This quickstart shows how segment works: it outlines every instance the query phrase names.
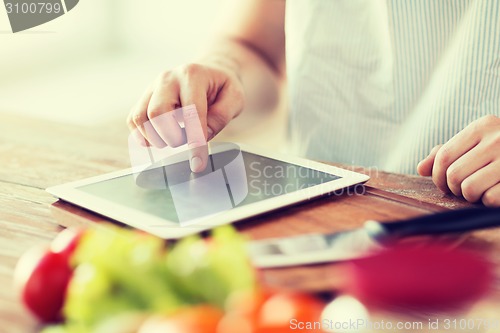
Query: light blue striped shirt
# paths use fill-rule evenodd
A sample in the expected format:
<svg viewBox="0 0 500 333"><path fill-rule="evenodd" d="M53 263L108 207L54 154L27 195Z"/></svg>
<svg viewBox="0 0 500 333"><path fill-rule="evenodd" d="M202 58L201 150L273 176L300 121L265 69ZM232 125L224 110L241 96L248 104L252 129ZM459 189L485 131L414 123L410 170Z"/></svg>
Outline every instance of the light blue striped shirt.
<svg viewBox="0 0 500 333"><path fill-rule="evenodd" d="M375 167L394 172L415 173L417 163L428 154L433 146L445 142L471 122L486 114L500 114L500 6L497 0L286 0L287 71L289 90L289 138L294 153L316 159Z"/></svg>

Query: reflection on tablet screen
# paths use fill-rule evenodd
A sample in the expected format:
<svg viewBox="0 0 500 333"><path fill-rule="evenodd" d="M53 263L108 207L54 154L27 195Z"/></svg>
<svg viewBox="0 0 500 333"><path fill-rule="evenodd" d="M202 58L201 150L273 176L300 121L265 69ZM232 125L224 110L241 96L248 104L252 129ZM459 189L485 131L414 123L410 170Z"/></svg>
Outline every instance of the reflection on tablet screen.
<svg viewBox="0 0 500 333"><path fill-rule="evenodd" d="M79 190L121 205L168 220L182 223L197 218L249 204L304 189L340 178L341 177L305 167L242 151L233 149L210 155L210 164L205 171L199 174L193 174L190 169L188 160L164 166L153 166L138 174L132 174L92 184L79 187Z"/></svg>

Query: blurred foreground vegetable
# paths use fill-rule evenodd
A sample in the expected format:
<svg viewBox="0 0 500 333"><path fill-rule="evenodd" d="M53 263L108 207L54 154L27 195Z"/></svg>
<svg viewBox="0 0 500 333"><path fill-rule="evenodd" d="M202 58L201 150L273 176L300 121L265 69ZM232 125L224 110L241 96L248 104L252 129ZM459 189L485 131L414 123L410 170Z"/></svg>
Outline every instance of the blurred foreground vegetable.
<svg viewBox="0 0 500 333"><path fill-rule="evenodd" d="M291 318L303 320L318 320L323 304L312 296L263 292L257 283L256 274L247 257L245 241L232 227L227 226L214 230L211 238L207 240L194 236L183 239L174 244L166 244L164 240L146 234L115 227L96 227L78 233L64 232L54 240L50 250L38 252L36 261L23 256L19 265L26 261L34 263L34 269L24 271L20 288L27 297L22 298L28 309L44 322L63 319L65 323L45 328L44 333L119 333L183 332L224 333L234 332L249 333L288 332ZM36 293L30 281L35 281ZM288 312L279 310L283 305ZM248 326L246 331L241 330L244 325Z"/></svg>
<svg viewBox="0 0 500 333"><path fill-rule="evenodd" d="M466 307L479 299L491 290L494 279L493 264L481 254L466 248L454 248L441 244L431 244L424 247L420 246L402 244L391 247L382 252L369 257L353 261L346 273L348 284L345 291L354 296L368 306L375 308L398 308L430 311L434 312L456 310Z"/></svg>
<svg viewBox="0 0 500 333"><path fill-rule="evenodd" d="M62 315L61 311L64 303L66 289L72 275L69 259L75 249L81 235L82 234L71 230L65 230L59 234L50 247L36 247L25 253L17 265L15 273L15 286L19 294L24 305L40 320L46 322L52 322L62 320Z"/></svg>

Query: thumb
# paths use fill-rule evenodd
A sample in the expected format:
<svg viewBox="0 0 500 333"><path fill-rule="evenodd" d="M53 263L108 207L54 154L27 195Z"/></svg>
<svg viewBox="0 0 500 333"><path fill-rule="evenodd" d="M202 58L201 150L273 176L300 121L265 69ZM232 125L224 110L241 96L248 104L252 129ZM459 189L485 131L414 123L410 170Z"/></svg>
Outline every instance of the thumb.
<svg viewBox="0 0 500 333"><path fill-rule="evenodd" d="M229 87L225 87L219 94L216 102L209 106L207 114L207 130L208 140L210 140L218 134L223 129L228 125L228 123L242 112L244 105L244 96L242 92L237 89Z"/></svg>
<svg viewBox="0 0 500 333"><path fill-rule="evenodd" d="M417 168L417 172L422 176L430 176L432 175L432 171L435 158L437 153L442 146L442 144L434 147L431 151L428 156L418 163Z"/></svg>

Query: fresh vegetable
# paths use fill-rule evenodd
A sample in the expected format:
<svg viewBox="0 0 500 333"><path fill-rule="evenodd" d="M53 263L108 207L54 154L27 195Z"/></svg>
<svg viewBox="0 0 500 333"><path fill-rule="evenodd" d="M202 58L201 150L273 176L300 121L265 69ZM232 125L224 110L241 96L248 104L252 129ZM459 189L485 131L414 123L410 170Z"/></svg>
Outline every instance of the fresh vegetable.
<svg viewBox="0 0 500 333"><path fill-rule="evenodd" d="M26 308L40 320L46 322L62 321L62 308L64 303L66 290L72 274L72 270L70 266L70 259L77 246L83 233L81 230L65 229L53 241L49 247L36 247L24 254L19 261L17 265L14 280L22 301Z"/></svg>
<svg viewBox="0 0 500 333"><path fill-rule="evenodd" d="M72 264L76 267L75 274L68 287L67 300L63 311L68 321L91 327L107 317L126 311L172 311L182 304L182 300L178 298L169 281L168 275L161 270L164 265L164 243L161 239L118 228L95 228L89 230L84 234L72 259Z"/></svg>
<svg viewBox="0 0 500 333"><path fill-rule="evenodd" d="M215 229L209 242L198 236L185 238L173 245L165 243L162 239L142 233L114 227L100 227L87 230L83 233L61 235L58 244L67 244L59 248L66 249L73 246L77 249L68 257L74 270L73 276L68 286L63 310L66 321L64 326L51 327L50 330L59 330L63 328L68 332L83 332L95 330L111 318L124 313L132 313L161 314L161 318L166 318L192 315L188 308L202 306L216 308L222 314L224 305L231 294L235 292L255 290L256 282L255 272L246 256L244 240L230 227ZM58 250L63 257L64 250Z"/></svg>
<svg viewBox="0 0 500 333"><path fill-rule="evenodd" d="M139 330L138 333L156 333L160 332L177 333L217 333L217 327L219 322L222 317L223 313L220 309L209 305L198 305L196 306L183 308L169 316L161 316L159 315L153 316L144 323Z"/></svg>
<svg viewBox="0 0 500 333"><path fill-rule="evenodd" d="M320 320L325 303L312 295L301 293L261 291L253 294L237 295L231 301L226 314L219 324L217 333L230 333L234 332L249 333L273 333L292 332L305 323L313 323ZM308 329L308 332L321 332L321 329Z"/></svg>
<svg viewBox="0 0 500 333"><path fill-rule="evenodd" d="M321 314L325 306L323 302L312 296L307 294L297 293L279 293L269 298L263 305L259 312L257 323L257 333L271 333L292 332L295 326L300 328L300 324L316 322L320 320ZM308 329L308 332L323 332L319 327L315 329Z"/></svg>
<svg viewBox="0 0 500 333"><path fill-rule="evenodd" d="M219 324L217 333L229 333L233 332L250 333L257 333L258 322L260 311L264 303L274 294L272 291L263 289L258 289L251 292L246 291L242 292L235 292L227 299L225 309L226 309L226 313Z"/></svg>
<svg viewBox="0 0 500 333"><path fill-rule="evenodd" d="M60 232L56 237L50 244L50 250L55 253L59 253L67 257L69 262L72 255L76 249L84 233L83 230L68 228Z"/></svg>
<svg viewBox="0 0 500 333"><path fill-rule="evenodd" d="M28 310L40 320L44 322L54 322L62 319L61 312L65 297L65 291L72 274L72 271L69 265L67 256L60 253L55 253L44 247L37 247L24 254L17 265L14 278L16 286L22 302Z"/></svg>
<svg viewBox="0 0 500 333"><path fill-rule="evenodd" d="M82 231L67 230L60 234L47 249L35 251L37 258L20 260L19 266L26 266L23 261L29 261L33 267L22 274L27 280L22 288L28 296L26 304L44 322L64 318L64 323L46 327L43 333L151 333L155 332L184 333L251 333L290 332L290 320L319 321L323 303L312 296L301 294L269 292L258 287L256 273L247 256L245 240L230 226L215 229L209 239L194 236L183 239L174 244L168 244L163 240L153 236L116 227L100 227Z"/></svg>
<svg viewBox="0 0 500 333"><path fill-rule="evenodd" d="M354 261L347 272L349 276L346 291L357 298L365 304L372 307L420 308L429 311L456 310L480 298L490 289L493 279L492 265L482 256L470 250L458 248L452 249L443 245L414 246L408 245L400 245L389 248L385 251L366 258Z"/></svg>
<svg viewBox="0 0 500 333"><path fill-rule="evenodd" d="M174 283L188 300L195 303L206 302L223 308L227 298L232 292L251 290L255 289L256 279L255 272L247 257L244 241L233 228L219 228L214 230L212 239L208 242L202 241L196 237L190 237L183 240L172 249L167 257L166 264Z"/></svg>

